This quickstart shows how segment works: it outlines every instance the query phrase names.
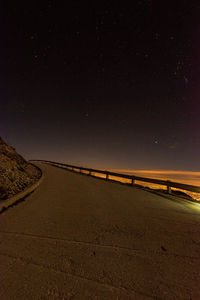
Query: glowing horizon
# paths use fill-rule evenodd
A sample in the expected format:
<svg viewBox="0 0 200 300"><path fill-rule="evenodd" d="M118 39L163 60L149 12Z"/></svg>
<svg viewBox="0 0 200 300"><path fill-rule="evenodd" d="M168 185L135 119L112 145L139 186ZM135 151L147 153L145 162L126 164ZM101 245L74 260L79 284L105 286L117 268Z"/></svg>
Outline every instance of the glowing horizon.
<svg viewBox="0 0 200 300"><path fill-rule="evenodd" d="M128 169L112 169L110 170L121 172L131 173L135 172L140 173L149 173L153 174L151 173L160 174L171 174L188 175L195 175L200 176L200 172L198 171L189 171L173 170L149 170L151 169L145 170L141 170L143 169L139 170L131 169L132 170Z"/></svg>

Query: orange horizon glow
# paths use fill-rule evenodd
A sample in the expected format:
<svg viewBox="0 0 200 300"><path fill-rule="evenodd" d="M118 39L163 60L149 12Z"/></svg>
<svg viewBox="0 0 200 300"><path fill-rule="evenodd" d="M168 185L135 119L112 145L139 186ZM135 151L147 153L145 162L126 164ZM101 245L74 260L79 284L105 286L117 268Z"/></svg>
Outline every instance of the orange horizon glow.
<svg viewBox="0 0 200 300"><path fill-rule="evenodd" d="M141 175L141 177L151 178L169 180L176 182L182 183L189 184L200 187L200 172L196 171L188 171L168 170L138 170L118 169L112 169L113 172L120 173L128 173L132 175ZM163 188L163 186L160 186L156 184L146 183L142 182L144 183L139 182L140 185L146 186L152 188L159 188L157 187ZM184 191L188 194L193 197L193 199L200 201L200 194L187 191Z"/></svg>
<svg viewBox="0 0 200 300"><path fill-rule="evenodd" d="M139 173L148 173L153 174L151 173L156 174L169 174L186 175L195 175L200 176L200 172L198 171L186 171L170 170L137 170L131 169L133 170L127 169L110 169L113 171L123 173L121 172L132 173L136 172Z"/></svg>

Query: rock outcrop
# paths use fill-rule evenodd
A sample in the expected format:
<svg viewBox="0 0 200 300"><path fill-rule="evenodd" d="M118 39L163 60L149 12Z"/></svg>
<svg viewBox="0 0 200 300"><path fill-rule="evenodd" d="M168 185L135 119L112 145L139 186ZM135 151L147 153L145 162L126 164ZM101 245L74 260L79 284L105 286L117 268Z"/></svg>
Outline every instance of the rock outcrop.
<svg viewBox="0 0 200 300"><path fill-rule="evenodd" d="M36 182L41 176L40 170L27 161L20 155L16 152L14 148L5 143L0 136L0 200L6 199L20 192L26 188L26 187L30 186Z"/></svg>

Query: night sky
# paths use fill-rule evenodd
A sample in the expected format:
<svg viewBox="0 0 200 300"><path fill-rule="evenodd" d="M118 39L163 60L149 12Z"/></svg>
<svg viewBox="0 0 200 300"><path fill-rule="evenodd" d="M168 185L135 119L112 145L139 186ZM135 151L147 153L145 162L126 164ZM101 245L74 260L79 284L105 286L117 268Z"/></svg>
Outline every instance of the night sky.
<svg viewBox="0 0 200 300"><path fill-rule="evenodd" d="M200 171L200 165L200 71L200 3L196 1L158 1L142 0L132 2L130 7L125 1L96 1L88 3L84 1L65 1L66 5L58 1L9 1L1 8L2 62L1 74L2 90L0 108L0 135L27 159L46 159L86 166L104 168L183 170Z"/></svg>

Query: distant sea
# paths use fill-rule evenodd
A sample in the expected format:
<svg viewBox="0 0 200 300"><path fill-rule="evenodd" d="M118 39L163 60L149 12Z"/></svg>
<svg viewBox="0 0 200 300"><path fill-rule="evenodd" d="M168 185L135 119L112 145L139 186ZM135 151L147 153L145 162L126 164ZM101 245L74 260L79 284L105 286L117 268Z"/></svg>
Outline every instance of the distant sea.
<svg viewBox="0 0 200 300"><path fill-rule="evenodd" d="M154 178L158 179L169 180L176 182L188 184L198 186L200 187L200 172L187 171L183 171L157 170L136 170L118 169L114 169L116 170L111 170L114 172L133 175L150 178ZM137 183L144 186L147 186L154 189L159 188L164 188L164 186L159 186L155 184L146 183L140 182ZM196 200L200 201L200 194L186 191L182 190L191 196Z"/></svg>

